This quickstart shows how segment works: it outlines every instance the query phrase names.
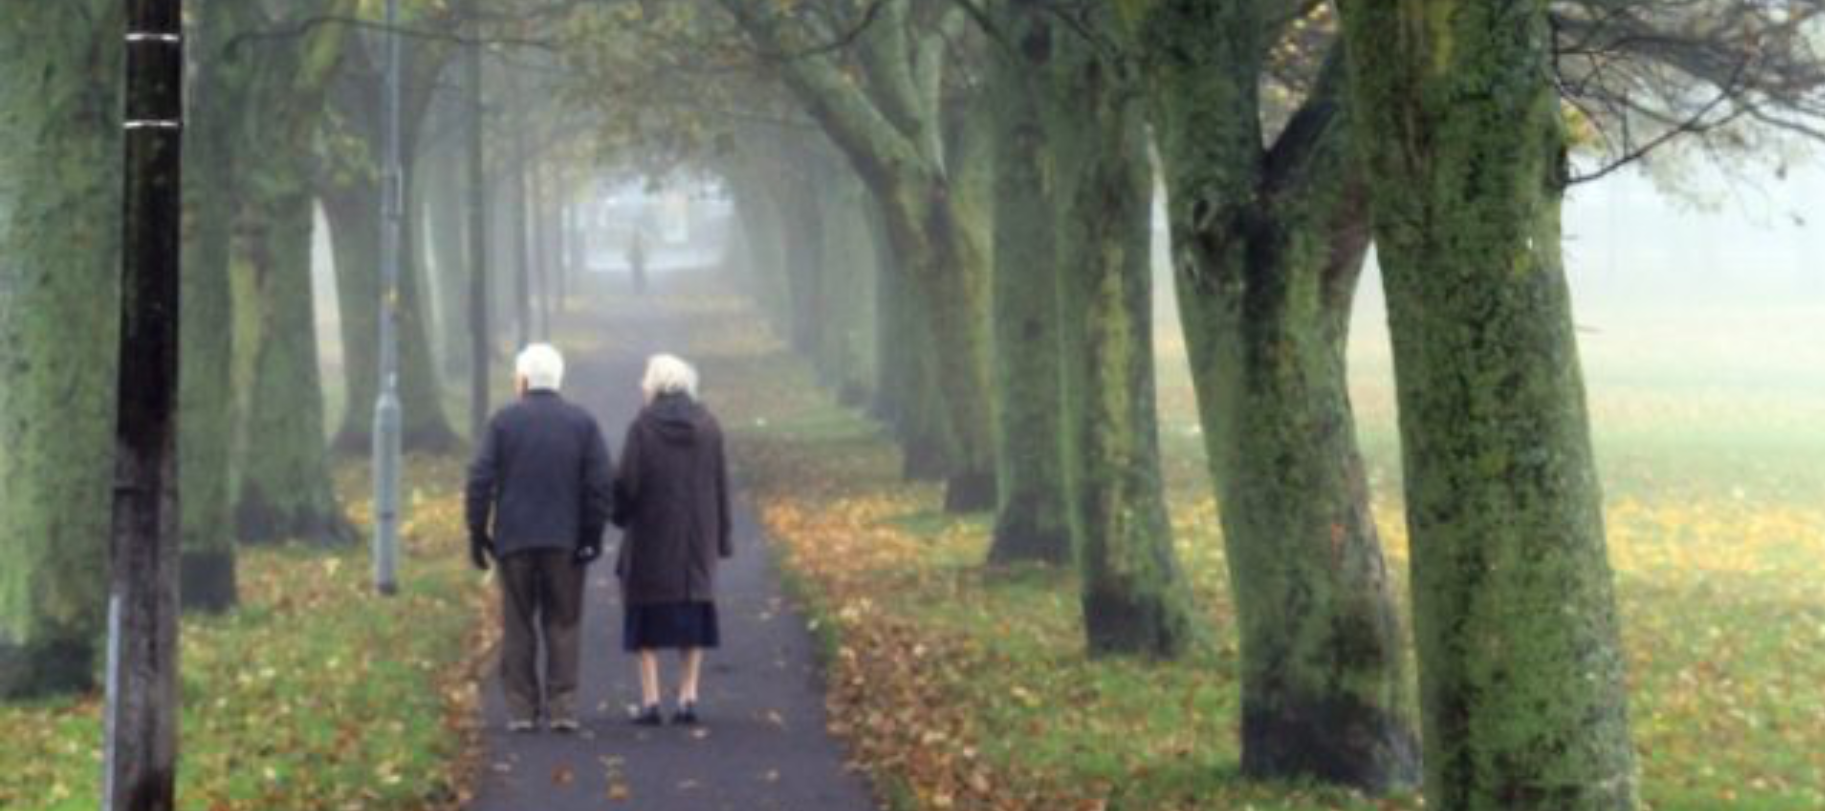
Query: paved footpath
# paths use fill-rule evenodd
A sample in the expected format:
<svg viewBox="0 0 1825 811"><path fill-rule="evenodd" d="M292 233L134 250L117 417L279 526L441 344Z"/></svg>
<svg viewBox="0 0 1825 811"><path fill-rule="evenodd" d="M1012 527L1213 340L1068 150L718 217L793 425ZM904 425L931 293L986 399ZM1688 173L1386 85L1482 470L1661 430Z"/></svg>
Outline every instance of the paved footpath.
<svg viewBox="0 0 1825 811"><path fill-rule="evenodd" d="M619 650L621 609L609 565L592 566L583 626L582 685L583 730L577 735L507 733L499 683L492 673L484 689L484 754L472 811L551 811L621 809L640 811L865 811L875 808L862 778L846 770L843 748L827 734L822 685L814 661L814 647L802 621L784 599L768 548L750 508L737 499L735 559L723 563L718 585L724 646L707 657L700 703L703 727L639 728L627 722L626 707L639 697L633 659ZM595 412L617 456L626 425L638 408L637 385L648 353L673 348L661 342L682 327L662 313L647 312L652 329L616 329L617 336L638 332L640 346L609 346L590 356L569 357L565 394ZM669 703L675 681L675 657L667 656L663 665Z"/></svg>

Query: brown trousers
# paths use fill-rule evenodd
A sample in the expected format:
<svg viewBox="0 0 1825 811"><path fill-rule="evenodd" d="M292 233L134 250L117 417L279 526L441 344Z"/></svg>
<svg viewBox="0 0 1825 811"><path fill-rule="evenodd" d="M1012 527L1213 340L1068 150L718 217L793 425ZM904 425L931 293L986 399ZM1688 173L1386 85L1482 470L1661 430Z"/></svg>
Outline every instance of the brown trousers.
<svg viewBox="0 0 1825 811"><path fill-rule="evenodd" d="M580 625L586 569L574 562L571 550L536 550L512 554L499 561L504 629L501 653L501 675L510 718L532 721L541 707L538 652L543 641L545 683L543 707L547 718L575 718L579 663Z"/></svg>

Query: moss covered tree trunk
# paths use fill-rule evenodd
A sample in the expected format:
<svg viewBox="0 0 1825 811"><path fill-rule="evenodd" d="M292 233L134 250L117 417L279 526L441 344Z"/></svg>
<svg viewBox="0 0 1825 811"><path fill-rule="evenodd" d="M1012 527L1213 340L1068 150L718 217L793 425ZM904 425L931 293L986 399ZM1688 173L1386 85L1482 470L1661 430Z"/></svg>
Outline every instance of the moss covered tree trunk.
<svg viewBox="0 0 1825 811"><path fill-rule="evenodd" d="M1635 782L1616 608L1567 286L1560 253L1560 206L1565 177L1565 138L1551 76L1551 38L1544 1L1430 0L1410 4L1345 3L1343 9L1361 143L1369 174L1394 352L1403 453L1424 737L1427 805L1440 810L1621 811L1635 806Z"/></svg>
<svg viewBox="0 0 1825 811"><path fill-rule="evenodd" d="M347 404L331 444L341 453L364 454L370 446L374 404L379 387L377 346L380 244L378 220L380 186L369 176L347 178L341 186L324 189L322 201L334 251ZM402 406L404 448L415 451L438 452L453 448L458 441L444 413L440 380L430 346L419 272L406 270L417 266L415 240L401 241L399 292L400 395Z"/></svg>
<svg viewBox="0 0 1825 811"><path fill-rule="evenodd" d="M816 353L827 378L845 405L858 406L867 403L872 383L874 297L872 287L876 278L875 251L865 214L868 203L866 189L844 167L833 167L830 171L831 180L819 194L824 239L821 252L823 299L827 304Z"/></svg>
<svg viewBox="0 0 1825 811"><path fill-rule="evenodd" d="M310 282L312 199L300 179L289 193L263 194L248 212L246 261L242 266L241 299L235 302L236 316L251 349L238 469L241 475L235 514L238 538L247 543L263 543L293 540L330 544L354 541L354 531L342 512L332 489Z"/></svg>
<svg viewBox="0 0 1825 811"><path fill-rule="evenodd" d="M420 185L420 207L426 246L431 261L424 263L424 279L432 294L424 298L436 304L433 318L427 320L426 329L441 371L440 379L465 380L469 372L471 338L467 308L468 277L465 259L468 240L465 206L464 167L460 153L454 148L438 148L428 155L429 168ZM446 118L447 125L453 129L468 126L464 121L450 121Z"/></svg>
<svg viewBox="0 0 1825 811"><path fill-rule="evenodd" d="M1240 632L1242 771L1258 779L1314 778L1375 791L1410 783L1417 768L1399 626L1372 517L1348 393L1345 355L1352 298L1367 244L1366 218L1338 102L1342 63L1333 58L1301 107L1270 145L1263 137L1259 96L1266 56L1279 35L1256 5L1160 2L1139 5L1128 23L1146 78L1168 191L1178 298L1220 516Z"/></svg>
<svg viewBox="0 0 1825 811"><path fill-rule="evenodd" d="M311 179L315 133L325 110L327 89L344 55L346 29L325 25L296 40L295 47L262 50L245 135L260 148L261 159L243 168L247 192L242 207L244 214L234 302L237 387L242 394L235 468L239 473L234 515L238 539L258 544L292 539L318 543L349 543L355 536L337 501L331 483L310 279L313 223ZM349 13L356 0L332 0L287 10L300 15Z"/></svg>
<svg viewBox="0 0 1825 811"><path fill-rule="evenodd" d="M912 383L906 405L917 412L901 422L909 431L905 443L911 472L917 468L910 460L940 452L945 443L953 453L944 459L947 512L965 512L992 509L995 499L987 328L982 315L986 311L985 262L979 247L970 241L944 181L928 178L875 180L876 198L882 200L888 237L901 261L918 322L912 329L922 357L910 358Z"/></svg>
<svg viewBox="0 0 1825 811"><path fill-rule="evenodd" d="M349 154L335 153L317 175L317 189L329 224L335 260L342 341L346 405L331 445L341 453L360 454L370 451L374 405L378 392L378 357L381 189L378 162L382 149L379 96L380 76L365 56L351 48L331 98L337 136L351 138L360 146ZM432 351L429 294L422 290L423 207L409 205L400 254L398 329L403 446L410 451L442 452L460 443L445 413L439 371ZM417 134L429 110L429 93L414 92L402 110L402 158L408 192L417 192ZM422 63L440 55L415 48L411 59L413 76L434 76L436 72Z"/></svg>
<svg viewBox="0 0 1825 811"><path fill-rule="evenodd" d="M256 6L210 1L200 8L194 33L196 63L195 98L188 123L186 153L199 158L186 166L190 230L182 276L179 464L181 500L181 603L185 608L221 613L236 603L235 535L232 492L234 396L232 387L233 333L223 325L233 323L230 271L236 224L240 216L241 185L235 168L245 146L235 137L250 100L250 82L255 65L250 48L231 46L237 36L263 23Z"/></svg>
<svg viewBox="0 0 1825 811"><path fill-rule="evenodd" d="M996 441L998 506L989 562L999 564L1029 561L1063 564L1073 560L1061 440L1061 361L1058 344L1059 307L1055 253L1056 207L1052 192L1044 104L1054 36L1050 14L1035 0L1001 3L996 21L1005 39L994 47L988 87L996 148L992 252Z"/></svg>
<svg viewBox="0 0 1825 811"><path fill-rule="evenodd" d="M13 4L0 15L0 212L0 367L6 370L0 389L0 560L0 700L90 688L107 591L114 378L116 349L119 192L118 173L108 170L119 162L119 2L85 1Z"/></svg>
<svg viewBox="0 0 1825 811"><path fill-rule="evenodd" d="M1062 363L1064 456L1072 528L1082 572L1082 600L1086 635L1091 654L1125 653L1170 659L1184 652L1191 638L1188 591L1173 548L1159 465L1151 314L1150 225L1152 179L1138 95L1090 43L1076 36L1058 41L1053 73L1059 98L1072 100L1068 108L1055 106L1049 131L1059 183L1059 312L1072 314L1058 321Z"/></svg>

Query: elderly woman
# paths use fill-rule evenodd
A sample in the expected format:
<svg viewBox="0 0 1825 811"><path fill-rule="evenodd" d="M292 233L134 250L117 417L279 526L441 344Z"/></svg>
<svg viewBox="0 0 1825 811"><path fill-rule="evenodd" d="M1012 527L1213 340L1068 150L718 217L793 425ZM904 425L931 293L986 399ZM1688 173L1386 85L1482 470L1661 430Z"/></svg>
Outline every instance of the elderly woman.
<svg viewBox="0 0 1825 811"><path fill-rule="evenodd" d="M696 724L699 679L704 649L717 647L720 641L713 582L718 560L732 555L730 508L721 429L714 417L696 400L697 373L678 357L662 354L650 358L642 384L645 406L628 429L616 489L614 522L625 530L616 565L625 609L623 648L638 655L643 700L634 720L641 725L661 725L658 650L680 650L683 662L673 723Z"/></svg>

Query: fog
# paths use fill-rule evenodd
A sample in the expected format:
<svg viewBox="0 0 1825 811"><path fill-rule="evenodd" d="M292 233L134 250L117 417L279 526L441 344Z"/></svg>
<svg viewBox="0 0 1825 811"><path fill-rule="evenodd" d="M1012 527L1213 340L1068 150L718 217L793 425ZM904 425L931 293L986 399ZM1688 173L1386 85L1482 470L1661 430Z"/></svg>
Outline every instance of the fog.
<svg viewBox="0 0 1825 811"><path fill-rule="evenodd" d="M1815 258L1825 254L1825 194L1825 167L1813 164L1780 178L1768 170L1730 177L1707 165L1682 166L1676 189L1657 183L1643 172L1627 169L1571 189L1564 211L1564 251L1585 362L1592 386L1643 380L1749 387L1825 393L1825 270ZM1387 355L1380 279L1371 261L1359 291L1353 352L1366 363Z"/></svg>

